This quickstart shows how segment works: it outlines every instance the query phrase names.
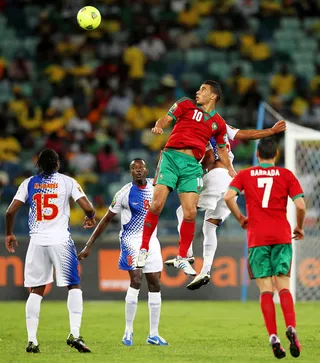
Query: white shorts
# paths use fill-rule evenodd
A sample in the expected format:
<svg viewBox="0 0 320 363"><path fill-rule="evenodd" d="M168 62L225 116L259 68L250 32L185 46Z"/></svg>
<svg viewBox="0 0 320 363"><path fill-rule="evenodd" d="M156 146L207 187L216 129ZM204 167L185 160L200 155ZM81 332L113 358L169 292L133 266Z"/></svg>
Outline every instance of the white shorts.
<svg viewBox="0 0 320 363"><path fill-rule="evenodd" d="M232 180L226 169L222 168L215 168L210 171L204 175L203 180L203 189L200 194L198 205L199 208L205 210L205 220L210 219L219 219L223 222L231 213L224 201L224 195L227 190L229 185Z"/></svg>
<svg viewBox="0 0 320 363"><path fill-rule="evenodd" d="M80 284L80 278L78 270L78 262L76 250L74 243L71 239L67 242L49 246L38 245L31 242L29 245L28 250L26 255L24 277L24 287L36 287L46 285L53 282L53 267L55 270L56 282L58 287L76 285Z"/></svg>
<svg viewBox="0 0 320 363"><path fill-rule="evenodd" d="M124 241L120 241L120 253L118 265L121 270L134 270L136 265L136 260L138 256L141 243L141 239L133 241L131 240L129 243ZM159 240L154 236L150 241L148 256L146 262L145 266L142 270L143 273L151 273L158 272L162 271L163 267L163 262L162 258L160 245Z"/></svg>

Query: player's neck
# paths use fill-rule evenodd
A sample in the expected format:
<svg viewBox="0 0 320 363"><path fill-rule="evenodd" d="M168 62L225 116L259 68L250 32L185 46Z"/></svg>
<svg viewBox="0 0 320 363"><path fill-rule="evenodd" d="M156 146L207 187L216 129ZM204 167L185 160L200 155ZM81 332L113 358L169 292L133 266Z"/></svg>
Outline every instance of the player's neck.
<svg viewBox="0 0 320 363"><path fill-rule="evenodd" d="M144 181L138 182L133 182L138 188L143 189L146 187L147 183L147 182L145 179Z"/></svg>
<svg viewBox="0 0 320 363"><path fill-rule="evenodd" d="M259 159L259 165L263 165L261 164L265 165L274 166L275 164L275 160L273 159Z"/></svg>
<svg viewBox="0 0 320 363"><path fill-rule="evenodd" d="M203 105L201 106L204 111L208 113L209 113L215 110L215 104L208 103L210 104Z"/></svg>

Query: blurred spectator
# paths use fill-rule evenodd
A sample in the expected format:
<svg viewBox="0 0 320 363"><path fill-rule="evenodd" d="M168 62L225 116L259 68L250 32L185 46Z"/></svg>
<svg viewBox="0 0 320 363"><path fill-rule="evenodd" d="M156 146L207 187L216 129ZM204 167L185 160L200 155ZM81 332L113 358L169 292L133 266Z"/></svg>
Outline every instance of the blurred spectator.
<svg viewBox="0 0 320 363"><path fill-rule="evenodd" d="M50 134L44 146L45 148L49 148L54 150L55 151L60 155L63 154L64 148L63 143L63 139L58 136L57 133L54 133Z"/></svg>
<svg viewBox="0 0 320 363"><path fill-rule="evenodd" d="M69 122L67 126L67 129L72 135L75 140L80 141L84 140L88 137L92 130L92 127L90 123L87 119L83 110L79 109L78 109L76 114Z"/></svg>
<svg viewBox="0 0 320 363"><path fill-rule="evenodd" d="M16 59L11 62L9 66L8 73L10 78L15 81L27 81L31 79L32 77L32 66L30 62L24 57L20 54Z"/></svg>
<svg viewBox="0 0 320 363"><path fill-rule="evenodd" d="M64 129L65 123L65 122L61 114L56 111L56 110L52 108L48 108L45 113L45 115L43 121L43 130L45 134L49 134L53 133L58 132Z"/></svg>
<svg viewBox="0 0 320 363"><path fill-rule="evenodd" d="M274 74L271 80L271 86L279 95L288 97L291 96L294 89L294 85L296 80L296 78L293 74L289 73L288 66L284 64L285 65L282 65L279 72Z"/></svg>
<svg viewBox="0 0 320 363"><path fill-rule="evenodd" d="M232 76L227 80L228 85L229 85L234 93L234 94L239 95L245 95L254 82L254 80L243 75L243 72L241 66L234 68L232 72Z"/></svg>
<svg viewBox="0 0 320 363"><path fill-rule="evenodd" d="M145 69L146 57L138 46L136 41L132 40L127 48L123 54L123 60L126 65L128 65L128 76L132 82L132 86L135 91L141 90L142 85L142 81L145 74Z"/></svg>
<svg viewBox="0 0 320 363"><path fill-rule="evenodd" d="M235 46L236 42L236 39L229 25L223 23L222 19L218 18L216 25L214 28L214 30L209 33L206 40L208 44L218 49L229 49Z"/></svg>
<svg viewBox="0 0 320 363"><path fill-rule="evenodd" d="M125 87L121 87L110 99L106 109L108 114L115 115L124 118L132 102L128 91Z"/></svg>
<svg viewBox="0 0 320 363"><path fill-rule="evenodd" d="M71 149L75 154L75 155L69 162L70 167L77 173L93 172L95 170L96 164L96 160L95 156L88 152L87 147L85 144L81 144L81 147L77 144L73 144L71 148Z"/></svg>
<svg viewBox="0 0 320 363"><path fill-rule="evenodd" d="M190 3L191 2L187 2L183 11L180 12L178 18L178 23L184 26L186 26L190 28L194 27L199 24L200 18L198 12L196 11L195 10Z"/></svg>
<svg viewBox="0 0 320 363"><path fill-rule="evenodd" d="M62 113L68 109L73 107L73 101L71 97L67 95L67 91L64 86L59 86L56 91L55 96L51 99L49 107L56 109L58 112Z"/></svg>
<svg viewBox="0 0 320 363"><path fill-rule="evenodd" d="M154 119L153 113L151 108L144 104L143 103L142 96L140 95L136 95L133 103L129 108L126 115L126 119L132 127L134 129L142 129L148 127Z"/></svg>
<svg viewBox="0 0 320 363"><path fill-rule="evenodd" d="M157 37L156 33L148 29L146 38L142 40L140 44L140 48L149 61L157 61L165 54L166 50L166 48L162 40L158 37Z"/></svg>
<svg viewBox="0 0 320 363"><path fill-rule="evenodd" d="M180 48L181 50L185 50L199 46L201 44L201 40L193 30L186 26L183 27L183 32L177 36L176 41L176 46Z"/></svg>
<svg viewBox="0 0 320 363"><path fill-rule="evenodd" d="M119 162L117 157L115 153L114 153L110 144L106 144L103 148L101 148L97 155L97 166L98 172L103 173L118 173L119 171Z"/></svg>

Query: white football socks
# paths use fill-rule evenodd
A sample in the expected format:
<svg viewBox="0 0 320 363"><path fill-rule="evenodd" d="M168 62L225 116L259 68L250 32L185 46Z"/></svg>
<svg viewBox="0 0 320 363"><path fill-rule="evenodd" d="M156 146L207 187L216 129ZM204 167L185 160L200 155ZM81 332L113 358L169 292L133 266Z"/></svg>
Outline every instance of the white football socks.
<svg viewBox="0 0 320 363"><path fill-rule="evenodd" d="M70 332L75 338L79 338L80 334L80 330L83 310L83 302L82 291L79 289L70 289L68 294L67 305L69 312L70 328Z"/></svg>
<svg viewBox="0 0 320 363"><path fill-rule="evenodd" d="M160 335L159 334L158 329L160 319L161 307L161 292L149 292L148 295L149 316L150 328L150 335L151 337Z"/></svg>
<svg viewBox="0 0 320 363"><path fill-rule="evenodd" d="M38 325L39 323L40 308L43 297L39 295L31 292L26 303L26 324L28 336L28 341L32 342L36 345L38 345L37 336Z"/></svg>
<svg viewBox="0 0 320 363"><path fill-rule="evenodd" d="M133 325L137 309L138 300L138 296L140 291L140 289L135 289L131 287L129 287L125 298L125 313L126 325L125 330L128 331L133 332Z"/></svg>
<svg viewBox="0 0 320 363"><path fill-rule="evenodd" d="M203 244L203 266L201 270L201 274L206 274L211 271L213 261L217 247L217 238L216 231L218 227L218 226L207 221L204 221L203 226L203 233L204 237Z"/></svg>
<svg viewBox="0 0 320 363"><path fill-rule="evenodd" d="M180 236L180 230L183 219L183 210L181 204L177 209L176 211L176 215L178 220L178 224L177 229ZM187 252L187 257L192 257L193 255L193 242L192 242Z"/></svg>

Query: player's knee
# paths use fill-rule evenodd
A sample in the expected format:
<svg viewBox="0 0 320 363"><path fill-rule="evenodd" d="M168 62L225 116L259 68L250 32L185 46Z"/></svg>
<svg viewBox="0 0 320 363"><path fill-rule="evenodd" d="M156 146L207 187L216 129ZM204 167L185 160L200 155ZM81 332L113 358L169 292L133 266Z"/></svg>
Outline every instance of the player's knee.
<svg viewBox="0 0 320 363"><path fill-rule="evenodd" d="M195 208L191 208L189 209L184 211L184 220L190 221L194 221L196 218L197 213L197 209Z"/></svg>
<svg viewBox="0 0 320 363"><path fill-rule="evenodd" d="M152 282L150 283L149 281L148 286L149 292L160 292L160 281L156 281Z"/></svg>
<svg viewBox="0 0 320 363"><path fill-rule="evenodd" d="M141 287L141 277L139 276L133 276L132 278L131 276L130 287L131 287L135 289L140 289Z"/></svg>
<svg viewBox="0 0 320 363"><path fill-rule="evenodd" d="M150 207L150 211L154 213L155 214L156 214L160 215L162 211L164 204L161 200L154 200L151 205Z"/></svg>

